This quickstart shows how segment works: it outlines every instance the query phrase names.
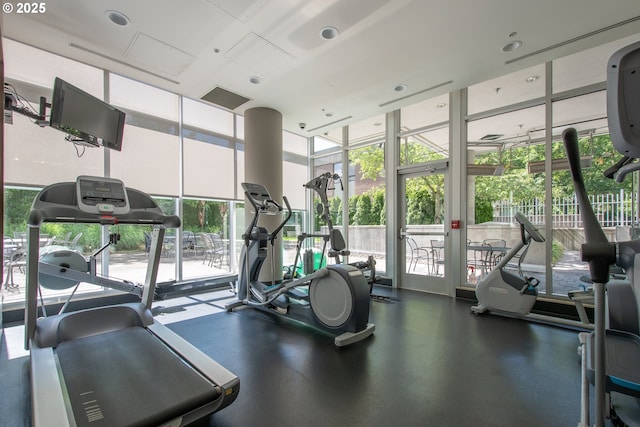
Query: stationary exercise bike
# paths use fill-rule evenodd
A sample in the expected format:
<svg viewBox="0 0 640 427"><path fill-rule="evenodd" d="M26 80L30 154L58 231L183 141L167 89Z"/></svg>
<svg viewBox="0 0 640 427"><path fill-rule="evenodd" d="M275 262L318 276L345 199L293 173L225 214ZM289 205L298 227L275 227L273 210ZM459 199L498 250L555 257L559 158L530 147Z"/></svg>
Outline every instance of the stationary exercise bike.
<svg viewBox="0 0 640 427"><path fill-rule="evenodd" d="M341 347L360 341L373 334L376 326L368 322L370 304L369 286L362 272L355 267L343 264L329 265L303 277L276 282L273 278L270 283L263 283L257 279L270 248L272 253L276 238L293 213L287 199L283 197L287 212L283 221L271 232L257 224L261 215L277 215L282 213L283 207L273 200L268 191L263 185L242 183L246 197L254 209L254 215L243 236L244 244L241 251L239 272L237 284L237 300L226 305L227 312L242 306L267 310L310 325L325 332L335 335L334 345ZM272 255L272 278L275 271L274 260Z"/></svg>
<svg viewBox="0 0 640 427"><path fill-rule="evenodd" d="M521 238L518 242L483 279L479 281L476 287L476 296L479 304L471 307L471 311L477 315L489 311L498 311L522 315L528 315L536 301L538 293L537 286L539 282L536 278L529 277L524 274L521 266L532 241L545 242L544 238L531 222L522 214L522 213L516 212L515 219L519 222ZM524 248L518 259L518 275L504 269L509 262Z"/></svg>

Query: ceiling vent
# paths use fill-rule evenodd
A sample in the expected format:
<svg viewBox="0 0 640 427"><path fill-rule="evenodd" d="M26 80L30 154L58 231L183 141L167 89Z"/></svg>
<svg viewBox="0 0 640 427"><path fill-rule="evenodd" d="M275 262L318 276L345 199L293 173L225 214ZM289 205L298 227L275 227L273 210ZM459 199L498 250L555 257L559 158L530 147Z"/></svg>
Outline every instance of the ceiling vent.
<svg viewBox="0 0 640 427"><path fill-rule="evenodd" d="M493 141L497 140L503 136L505 136L501 134L488 134L480 138L481 141Z"/></svg>
<svg viewBox="0 0 640 427"><path fill-rule="evenodd" d="M201 99L228 109L233 110L247 102L251 100L250 99L222 88L216 87L208 93L201 98Z"/></svg>

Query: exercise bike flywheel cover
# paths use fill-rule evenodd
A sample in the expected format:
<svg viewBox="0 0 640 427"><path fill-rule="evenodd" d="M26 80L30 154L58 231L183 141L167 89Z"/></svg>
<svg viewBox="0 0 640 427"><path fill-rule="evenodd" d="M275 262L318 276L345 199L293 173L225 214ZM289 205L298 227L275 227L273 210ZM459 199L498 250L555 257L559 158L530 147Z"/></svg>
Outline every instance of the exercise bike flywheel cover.
<svg viewBox="0 0 640 427"><path fill-rule="evenodd" d="M327 276L312 281L309 287L309 296L311 308L318 321L330 328L338 328L345 324L349 319L353 310L353 297L350 287L340 274L330 269Z"/></svg>
<svg viewBox="0 0 640 427"><path fill-rule="evenodd" d="M65 272L69 270L79 271L84 273L88 272L88 264L83 255L77 252L66 249L59 249L45 253L40 256L40 261L49 264L55 265L60 267L60 276L55 276L39 273L39 282L42 287L53 290L61 290L71 288L77 285L79 282L75 280L63 277Z"/></svg>

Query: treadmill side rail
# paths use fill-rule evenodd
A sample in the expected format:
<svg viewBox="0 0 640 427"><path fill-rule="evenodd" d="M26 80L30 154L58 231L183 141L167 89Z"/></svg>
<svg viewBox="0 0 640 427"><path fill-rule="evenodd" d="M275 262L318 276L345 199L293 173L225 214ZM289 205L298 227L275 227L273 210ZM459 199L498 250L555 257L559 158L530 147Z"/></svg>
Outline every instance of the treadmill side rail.
<svg viewBox="0 0 640 427"><path fill-rule="evenodd" d="M147 327L155 335L199 372L222 389L222 399L215 405L215 411L219 410L231 404L236 398L238 394L240 385L239 378L200 350L168 328L157 321Z"/></svg>
<svg viewBox="0 0 640 427"><path fill-rule="evenodd" d="M72 426L67 410L66 400L64 394L53 350L52 348L40 348L32 342L30 346L31 382L31 387L32 423L34 427L45 426L68 427Z"/></svg>

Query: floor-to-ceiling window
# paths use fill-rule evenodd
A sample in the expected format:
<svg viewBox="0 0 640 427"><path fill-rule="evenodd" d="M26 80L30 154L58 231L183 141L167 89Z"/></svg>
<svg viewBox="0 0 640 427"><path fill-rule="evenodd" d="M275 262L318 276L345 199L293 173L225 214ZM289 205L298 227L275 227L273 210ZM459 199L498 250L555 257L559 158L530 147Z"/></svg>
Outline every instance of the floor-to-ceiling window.
<svg viewBox="0 0 640 427"><path fill-rule="evenodd" d="M114 151L70 143L63 133L46 126L37 126L26 116L14 113L11 124L5 125L5 229L9 235L5 241L8 251L23 247L26 219L32 200L41 188L55 182L74 181L78 175L109 176L123 180L125 185L150 193L165 213L179 215L182 222L181 229L167 231L163 244L158 281L168 283L236 272L244 221L241 184L244 176L244 119L234 113L117 75L4 39L5 70L10 89L21 104L37 112L39 96L45 96L50 101L54 78L59 77L95 96L108 102L127 113L122 151ZM140 284L144 281L151 227L122 227L118 229L122 239L99 256L97 264L100 271ZM307 179L307 139L283 131L284 149L283 170L286 193L295 212L287 237L295 243L295 233L302 228L306 206L304 183ZM44 237L89 256L102 246L112 229L108 227L61 224L43 224L42 231ZM4 301L15 300L18 305L22 299L19 287L24 286L24 261L17 258L6 282L9 286ZM102 294L110 290L88 285L87 292ZM45 299L60 296L45 293Z"/></svg>
<svg viewBox="0 0 640 427"><path fill-rule="evenodd" d="M588 274L588 266L580 260L579 250L583 239L582 224L573 189L561 135L562 131L569 127L577 128L580 139L581 161L587 187L604 232L613 240L620 229L634 224L637 215L634 203L637 191L631 180L621 185L603 177L603 172L620 158L609 140L606 105L606 64L613 51L638 39L634 36L472 86L468 88L467 144L468 169L467 240L510 246L519 238L514 232L513 214L518 211L523 213L539 228L547 240L543 243L533 243L525 259L518 259L525 273L540 280L539 291L547 296L566 297L568 291L589 285L583 281ZM467 251L467 268L474 268L474 274L468 276L467 282L471 287L495 264L476 251Z"/></svg>
<svg viewBox="0 0 640 427"><path fill-rule="evenodd" d="M385 247L386 243L385 231L386 221L386 202L384 157L385 131L385 115L380 115L348 126L348 160L347 167L343 169L343 181L348 188L348 225L347 244L351 253L349 257L349 261L366 261L369 256L374 256L377 271L386 271Z"/></svg>

